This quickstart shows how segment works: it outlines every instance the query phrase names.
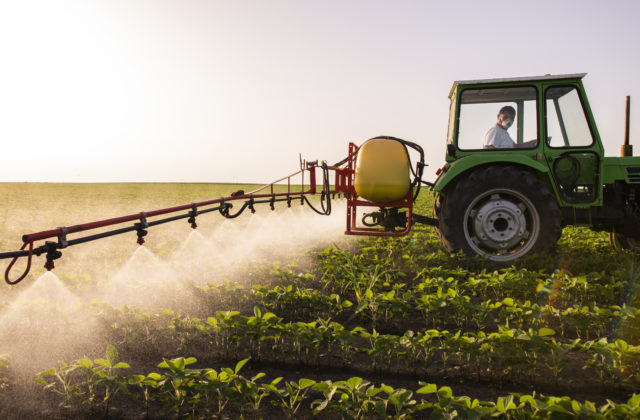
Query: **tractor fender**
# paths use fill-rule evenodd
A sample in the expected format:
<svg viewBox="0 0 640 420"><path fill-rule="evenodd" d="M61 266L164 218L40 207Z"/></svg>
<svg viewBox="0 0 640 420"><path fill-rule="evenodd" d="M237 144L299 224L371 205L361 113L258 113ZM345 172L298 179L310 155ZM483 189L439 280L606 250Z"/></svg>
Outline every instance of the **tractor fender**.
<svg viewBox="0 0 640 420"><path fill-rule="evenodd" d="M540 178L546 182L553 184L549 178L549 167L527 155L522 155L510 153L491 153L486 155L475 154L462 157L452 162L446 164L442 171L434 183L432 190L439 193L444 191L451 182L468 172L477 168L487 166L516 166L525 167L537 173Z"/></svg>

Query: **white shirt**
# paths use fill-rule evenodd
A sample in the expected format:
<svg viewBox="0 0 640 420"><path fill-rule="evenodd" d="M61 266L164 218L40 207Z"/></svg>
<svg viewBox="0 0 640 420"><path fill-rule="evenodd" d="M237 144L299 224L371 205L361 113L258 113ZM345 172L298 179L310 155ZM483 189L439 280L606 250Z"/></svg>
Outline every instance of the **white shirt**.
<svg viewBox="0 0 640 420"><path fill-rule="evenodd" d="M505 128L497 124L490 129L488 131L485 135L483 143L484 147L491 146L498 148L515 148L515 143Z"/></svg>

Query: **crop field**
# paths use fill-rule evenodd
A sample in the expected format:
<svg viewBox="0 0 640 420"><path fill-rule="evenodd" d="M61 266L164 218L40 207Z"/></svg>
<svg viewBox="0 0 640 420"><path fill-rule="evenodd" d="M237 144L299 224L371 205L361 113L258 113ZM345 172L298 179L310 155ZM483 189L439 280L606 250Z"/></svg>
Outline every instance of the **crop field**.
<svg viewBox="0 0 640 420"><path fill-rule="evenodd" d="M555 253L528 257L511 266L499 266L481 259L445 253L432 227L417 226L404 238L361 238L344 236L345 206L335 199L331 217L319 216L300 204L256 207L256 211L228 221L216 213L200 216L196 232L184 220L151 228L142 248L135 243L135 232L65 249L53 272L43 270L44 257L35 259L33 271L20 285L0 287L0 418L238 418L433 419L462 418L640 418L640 261L636 254L611 248L606 234L573 227L565 228ZM22 234L222 196L252 186L197 184L0 184L4 201L0 210L0 251L19 249ZM415 213L430 215L433 197L423 192ZM0 261L3 272L9 262Z"/></svg>

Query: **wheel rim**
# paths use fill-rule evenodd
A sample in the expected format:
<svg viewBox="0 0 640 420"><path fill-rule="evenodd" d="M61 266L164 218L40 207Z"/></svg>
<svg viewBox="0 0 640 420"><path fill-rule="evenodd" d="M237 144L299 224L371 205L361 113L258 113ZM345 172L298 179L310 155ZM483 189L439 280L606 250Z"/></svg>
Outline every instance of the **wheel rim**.
<svg viewBox="0 0 640 420"><path fill-rule="evenodd" d="M536 208L527 197L517 191L509 189L492 189L475 198L467 208L464 219L464 230L465 238L472 249L478 254L483 255L494 261L509 261L520 257L529 252L536 242L540 231L540 219Z"/></svg>

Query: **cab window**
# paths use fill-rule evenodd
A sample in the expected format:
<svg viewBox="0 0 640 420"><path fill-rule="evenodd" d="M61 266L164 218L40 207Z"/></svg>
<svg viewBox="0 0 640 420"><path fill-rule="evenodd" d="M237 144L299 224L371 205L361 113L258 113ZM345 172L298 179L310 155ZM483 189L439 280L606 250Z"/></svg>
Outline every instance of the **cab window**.
<svg viewBox="0 0 640 420"><path fill-rule="evenodd" d="M468 150L485 150L499 148L507 150L522 148L535 148L538 143L537 114L537 90L529 85L520 87L469 89L463 90L460 96L460 104L457 143L459 149ZM498 124L498 113L506 107L511 107L515 112L512 125L506 129ZM495 141L496 137L500 140Z"/></svg>
<svg viewBox="0 0 640 420"><path fill-rule="evenodd" d="M593 139L580 97L575 86L555 86L547 89L545 93L545 101L547 136L547 142L549 146L557 148L570 147L586 147L593 144Z"/></svg>

